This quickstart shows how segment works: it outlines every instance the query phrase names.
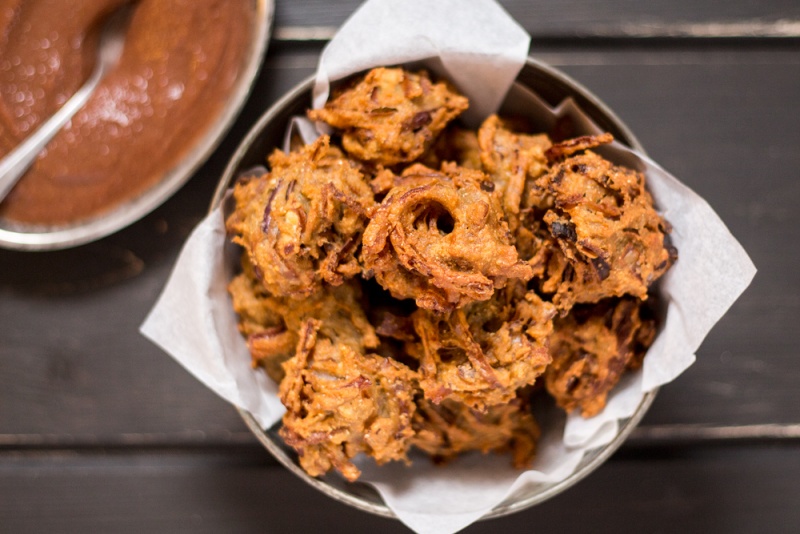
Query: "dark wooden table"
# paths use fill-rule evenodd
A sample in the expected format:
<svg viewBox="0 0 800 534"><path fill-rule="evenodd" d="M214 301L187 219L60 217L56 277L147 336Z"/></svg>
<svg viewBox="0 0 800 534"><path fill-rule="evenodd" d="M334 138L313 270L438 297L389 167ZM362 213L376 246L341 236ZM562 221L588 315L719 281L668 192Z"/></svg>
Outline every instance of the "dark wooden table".
<svg viewBox="0 0 800 534"><path fill-rule="evenodd" d="M709 0L638 1L508 0L502 3L533 36L532 55L569 73L610 105L632 128L653 157L708 200L745 247L760 270L752 285L703 343L695 365L661 392L640 427L616 455L582 483L548 502L512 516L474 525L464 532L800 532L800 270L800 107L800 4L795 0L713 2ZM320 49L358 1L295 0L278 2L272 45L251 99L224 144L186 187L147 218L102 241L68 251L44 253L0 252L0 532L405 532L401 524L356 511L320 495L279 466L246 430L237 413L136 332L162 287L181 245L194 225L203 217L224 164L253 120L285 91L314 71Z"/></svg>

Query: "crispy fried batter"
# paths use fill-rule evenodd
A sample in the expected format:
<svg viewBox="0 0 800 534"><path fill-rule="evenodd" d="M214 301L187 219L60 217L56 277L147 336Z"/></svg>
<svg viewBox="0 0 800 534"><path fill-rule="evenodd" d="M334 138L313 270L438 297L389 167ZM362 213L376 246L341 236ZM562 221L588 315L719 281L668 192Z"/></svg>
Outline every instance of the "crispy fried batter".
<svg viewBox="0 0 800 534"><path fill-rule="evenodd" d="M552 331L552 321L556 312L552 305L544 302L533 292L525 292L524 285L520 283L497 292L491 300L473 304L446 314L420 309L413 313L414 328L421 341L407 344L407 351L419 360L420 386L426 398L435 403L448 399L456 400L480 411L485 411L487 407L509 402L521 387L533 384L551 360L547 347L547 340Z"/></svg>
<svg viewBox="0 0 800 534"><path fill-rule="evenodd" d="M232 280L228 286L228 290L231 295L234 309L239 318L239 331L246 337L259 333L266 329L285 328L283 320L279 313L275 310L277 300L269 294L259 282L255 271L246 254L242 254L241 260L242 272Z"/></svg>
<svg viewBox="0 0 800 534"><path fill-rule="evenodd" d="M413 161L422 155L431 145L438 133L442 131L448 123L468 107L468 100L454 91L446 82L432 83L426 71L411 73L400 68L377 68L368 72L365 77L352 87L338 94L321 109L308 111L308 116L313 120L321 120L342 131L342 143L346 152L357 159L388 165Z"/></svg>
<svg viewBox="0 0 800 534"><path fill-rule="evenodd" d="M372 191L362 175L335 147L330 147L328 136L323 136L314 143L288 155L277 150L270 158L272 170L269 174L237 184L234 190L236 209L226 222L228 231L234 234L234 242L242 244L260 275L260 280L268 291L275 296L308 296L320 290L323 281L335 286L360 273L361 269L355 255L359 240L374 204Z"/></svg>
<svg viewBox="0 0 800 534"><path fill-rule="evenodd" d="M406 453L413 433L411 422L415 409L413 398L414 373L399 362L373 354L365 355L344 344L335 344L328 340L318 338L319 322L309 318L302 327L296 355L284 364L286 377L280 386L280 397L287 410L280 433L286 443L297 451L301 466L312 476L319 476L332 469L339 471L347 480L355 481L361 472L350 460L361 451L375 458L378 465L394 460L406 460Z"/></svg>
<svg viewBox="0 0 800 534"><path fill-rule="evenodd" d="M252 360L253 367L263 367L270 378L279 383L283 377L282 363L293 355L297 342L296 331L289 330L280 314L276 310L277 299L271 296L257 280L254 271L245 254L242 259L243 272L232 280L228 287L233 303L233 307L239 318L238 328L247 341Z"/></svg>
<svg viewBox="0 0 800 534"><path fill-rule="evenodd" d="M496 115L492 115L484 121L478 132L478 139L480 147L480 157L484 169L492 179L496 189L502 200L502 204L512 230L516 230L525 187L547 171L547 159L544 154L552 145L546 134L532 135L515 133L510 130L505 122Z"/></svg>
<svg viewBox="0 0 800 534"><path fill-rule="evenodd" d="M542 217L559 249L550 251L547 267L547 278L542 287L545 293L554 293L553 302L564 312L575 303L596 302L604 298L629 294L646 300L648 288L670 267L675 258L675 251L664 243L669 226L654 209L651 197L645 188L645 176L628 168L615 166L593 152L573 156L553 166L547 174L538 180L538 185L553 198L552 208Z"/></svg>
<svg viewBox="0 0 800 534"><path fill-rule="evenodd" d="M473 131L450 125L440 134L433 146L420 160L425 166L436 169L441 167L442 163L452 162L462 167L478 170L482 170L482 165L477 134Z"/></svg>
<svg viewBox="0 0 800 534"><path fill-rule="evenodd" d="M432 456L435 462L444 463L453 459L460 453L475 450L485 453L492 452L498 453L511 452L513 467L521 469L530 467L536 452L536 444L540 436L540 429L529 409L528 403L523 398L515 398L507 404L492 406L485 412L480 412L458 402L446 400L437 405L423 398L418 398L416 411L412 423L415 432L412 444Z"/></svg>
<svg viewBox="0 0 800 534"><path fill-rule="evenodd" d="M372 326L366 318L361 303L361 290L357 281L350 281L338 287L328 287L308 298L301 300L274 297L267 292L257 278L256 273L245 254L242 259L243 272L232 280L228 288L232 297L234 309L239 316L239 329L246 338L254 367L263 367L271 378L279 383L284 377L282 363L294 355L298 341L298 333L307 320L312 318L319 321L318 334L336 344L344 344L360 352L378 347L379 341Z"/></svg>
<svg viewBox="0 0 800 534"><path fill-rule="evenodd" d="M469 104L445 82L433 83L425 72L411 73L398 68L377 68L337 92L324 108L307 113L337 129L347 156L326 137L286 154L277 151L270 157L271 173L236 184L235 210L225 224L244 249L243 271L228 287L254 362L279 383L280 398L287 409L279 435L297 451L302 468L313 477L335 470L352 482L361 475L352 458L363 452L381 463L406 459L412 444L442 463L465 451L510 452L515 468L529 467L541 432L530 411L529 393L545 389L563 409L591 417L603 409L608 395L626 370L638 368L655 335L655 322L641 306L652 285L676 259L676 251L665 242L670 227L655 211L642 174L613 164L588 149L613 141L611 134L578 137L553 144L547 134L532 135L522 122L490 116L475 133L450 122Z"/></svg>
<svg viewBox="0 0 800 534"><path fill-rule="evenodd" d="M582 136L565 140L555 144L546 150L545 155L548 162L553 163L558 161L567 156L589 149L613 142L614 139L612 134L606 132L599 135L592 135Z"/></svg>
<svg viewBox="0 0 800 534"><path fill-rule="evenodd" d="M575 306L567 317L556 320L554 332L549 345L554 360L545 373L545 383L548 391L567 413L579 408L583 417L591 417L597 414L605 407L607 396L627 369L640 367L645 353L655 337L655 321L641 317L639 299L627 298L607 300L595 305Z"/></svg>
<svg viewBox="0 0 800 534"><path fill-rule="evenodd" d="M362 255L365 269L374 274L377 281L397 299L414 298L419 307L445 312L472 302L489 299L496 289L504 286L509 279L529 279L532 275L532 269L519 260L497 199L480 187L486 176L481 172L463 168L448 163L438 172L418 164L408 168L384 200L364 232Z"/></svg>

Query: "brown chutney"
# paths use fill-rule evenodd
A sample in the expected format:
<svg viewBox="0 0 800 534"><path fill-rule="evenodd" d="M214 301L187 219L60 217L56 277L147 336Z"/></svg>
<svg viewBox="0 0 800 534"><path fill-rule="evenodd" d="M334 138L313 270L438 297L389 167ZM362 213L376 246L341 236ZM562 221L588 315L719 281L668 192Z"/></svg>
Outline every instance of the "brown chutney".
<svg viewBox="0 0 800 534"><path fill-rule="evenodd" d="M175 166L219 116L242 69L253 31L251 2L247 0L141 0L136 2L120 63L105 78L87 103L42 151L33 165L0 205L0 219L30 224L62 225L97 216L146 191ZM6 155L60 107L87 79L95 64L99 31L106 16L126 0L0 0L0 157Z"/></svg>

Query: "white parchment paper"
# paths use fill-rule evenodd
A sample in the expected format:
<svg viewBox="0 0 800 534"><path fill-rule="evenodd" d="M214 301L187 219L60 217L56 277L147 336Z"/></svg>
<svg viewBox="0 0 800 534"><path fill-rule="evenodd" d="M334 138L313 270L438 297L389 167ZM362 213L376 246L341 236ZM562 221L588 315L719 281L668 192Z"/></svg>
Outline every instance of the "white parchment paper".
<svg viewBox="0 0 800 534"><path fill-rule="evenodd" d="M756 271L751 261L708 203L646 157L615 143L603 152L607 158L644 171L657 206L673 226L672 239L680 258L662 279L660 289L667 306L666 322L648 353L642 370L625 377L611 395L604 412L587 421L574 414L566 418L558 410L539 416L544 431L533 470L520 473L509 466L508 458L492 455L468 454L444 468L437 468L423 458L408 468L400 464L377 467L371 460L360 461L362 480L373 484L400 520L417 532L428 534L454 533L477 520L509 496L531 485L547 485L563 480L573 473L586 452L609 443L619 432L618 420L632 416L646 392L673 380L694 361L697 348L712 327L750 283ZM599 131L570 99L552 110L534 94L512 82L526 59L529 36L492 0L370 0L355 13L323 52L314 93L314 106L323 105L332 81L374 66L419 62L450 79L469 97L474 120L496 111L509 89L546 123L568 115L583 134ZM227 242L222 205L198 226L186 243L164 291L140 330L205 384L228 401L252 413L265 429L275 424L284 413L274 385L263 373L251 370L248 350L236 327L236 319L226 288L237 253Z"/></svg>
<svg viewBox="0 0 800 534"><path fill-rule="evenodd" d="M466 114L466 120L480 121L498 108L506 92L522 66L529 49L530 36L493 0L372 0L364 3L343 25L322 53L313 92L313 108L323 107L329 94L330 82L373 67L427 60L426 67L441 76L446 76L470 101L470 108Z"/></svg>

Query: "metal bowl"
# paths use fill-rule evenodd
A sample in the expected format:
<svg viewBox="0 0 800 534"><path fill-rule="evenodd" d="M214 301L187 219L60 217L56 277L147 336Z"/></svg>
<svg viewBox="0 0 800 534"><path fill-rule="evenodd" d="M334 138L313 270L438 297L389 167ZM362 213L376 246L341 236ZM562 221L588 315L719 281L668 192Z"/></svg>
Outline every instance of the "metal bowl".
<svg viewBox="0 0 800 534"><path fill-rule="evenodd" d="M242 141L227 167L212 200L212 211L220 204L240 173L264 163L266 155L282 144L286 127L292 115L302 115L311 103L312 76L297 86L266 111ZM639 142L621 120L594 95L578 83L559 71L529 57L516 81L523 86L533 90L553 107L567 97L572 97L582 110L604 130L612 133L618 141L644 153ZM277 432L278 428L262 429L250 413L239 410L246 424L264 446L284 466L307 483L330 497L364 511L386 517L396 517L373 488L365 483L349 483L339 476L328 476L318 479L310 476L299 466L295 452L284 444ZM587 453L573 474L561 482L529 486L514 494L494 508L484 519L510 514L542 502L562 492L591 473L619 448L644 415L654 400L657 390L646 393L632 417L620 421L618 434L610 443Z"/></svg>
<svg viewBox="0 0 800 534"><path fill-rule="evenodd" d="M244 65L226 103L219 116L204 135L200 136L179 164L167 172L159 182L142 194L117 206L110 211L98 216L67 225L47 226L16 223L0 219L0 247L24 250L52 250L72 247L102 238L133 223L159 206L178 190L211 155L233 123L245 102L254 83L266 52L274 13L274 0L250 0L253 38L244 59Z"/></svg>

